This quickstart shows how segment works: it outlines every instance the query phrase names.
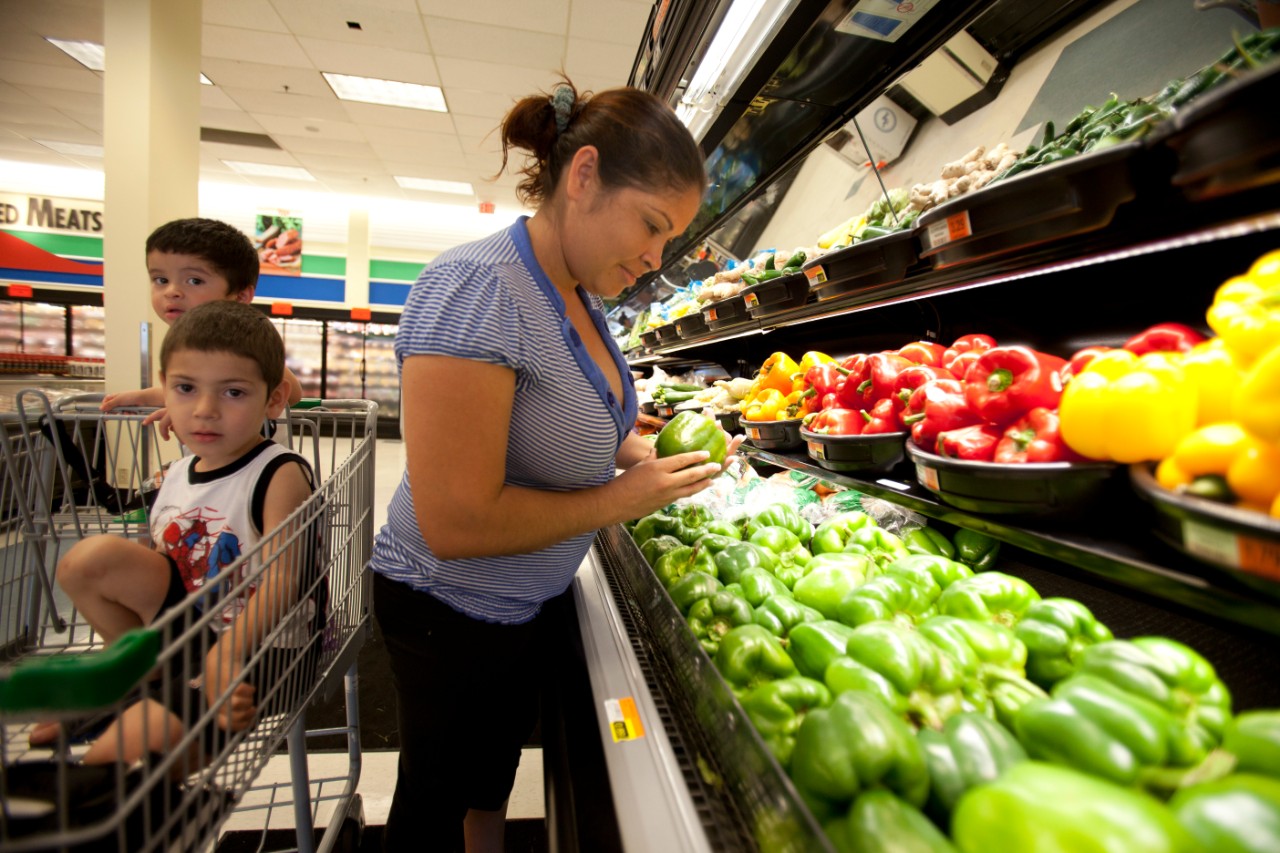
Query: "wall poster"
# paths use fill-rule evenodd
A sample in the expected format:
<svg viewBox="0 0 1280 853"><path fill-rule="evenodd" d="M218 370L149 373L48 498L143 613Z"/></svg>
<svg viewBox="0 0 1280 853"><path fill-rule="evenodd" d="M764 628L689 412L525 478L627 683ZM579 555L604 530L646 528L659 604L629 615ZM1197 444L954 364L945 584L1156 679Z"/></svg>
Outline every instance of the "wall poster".
<svg viewBox="0 0 1280 853"><path fill-rule="evenodd" d="M288 275L297 276L301 273L302 249L302 217L291 215L286 211L278 211L274 213L260 213L256 215L253 241L260 257L260 274Z"/></svg>

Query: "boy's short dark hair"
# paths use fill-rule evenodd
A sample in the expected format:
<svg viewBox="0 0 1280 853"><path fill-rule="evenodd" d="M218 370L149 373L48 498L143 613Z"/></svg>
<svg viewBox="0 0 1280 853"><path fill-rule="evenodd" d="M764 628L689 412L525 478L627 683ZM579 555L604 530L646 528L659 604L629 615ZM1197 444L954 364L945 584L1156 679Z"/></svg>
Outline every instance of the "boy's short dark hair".
<svg viewBox="0 0 1280 853"><path fill-rule="evenodd" d="M229 297L257 285L260 265L257 253L248 236L238 229L222 221L203 218L188 218L170 221L154 230L147 239L146 250L148 255L153 251L192 255L207 261L227 280Z"/></svg>
<svg viewBox="0 0 1280 853"><path fill-rule="evenodd" d="M249 304L220 300L202 304L178 317L165 336L160 353L161 373L165 372L173 353L184 350L199 352L224 352L250 359L258 365L269 393L282 382L285 365L284 344L278 332L266 316Z"/></svg>

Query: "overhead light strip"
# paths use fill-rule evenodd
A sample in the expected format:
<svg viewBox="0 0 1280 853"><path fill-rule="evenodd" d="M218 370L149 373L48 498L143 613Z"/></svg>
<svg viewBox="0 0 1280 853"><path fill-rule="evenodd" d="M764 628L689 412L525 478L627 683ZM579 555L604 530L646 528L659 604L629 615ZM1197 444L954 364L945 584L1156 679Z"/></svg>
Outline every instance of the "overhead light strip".
<svg viewBox="0 0 1280 853"><path fill-rule="evenodd" d="M410 83L327 72L321 73L339 99L351 101L440 112L448 112L442 90L439 86Z"/></svg>
<svg viewBox="0 0 1280 853"><path fill-rule="evenodd" d="M312 181L316 180L314 176L304 168L293 166L257 163L245 161L222 160L223 163L237 173L248 176L261 177L275 177L295 180Z"/></svg>
<svg viewBox="0 0 1280 853"><path fill-rule="evenodd" d="M474 195L474 189L472 183L402 176L396 175L394 179L400 187L407 189L428 191L461 195Z"/></svg>
<svg viewBox="0 0 1280 853"><path fill-rule="evenodd" d="M90 70L101 72L105 72L105 49L103 45L92 42L79 40L65 40L45 36L46 40L70 56ZM206 75L200 73L200 83L204 85L215 85Z"/></svg>

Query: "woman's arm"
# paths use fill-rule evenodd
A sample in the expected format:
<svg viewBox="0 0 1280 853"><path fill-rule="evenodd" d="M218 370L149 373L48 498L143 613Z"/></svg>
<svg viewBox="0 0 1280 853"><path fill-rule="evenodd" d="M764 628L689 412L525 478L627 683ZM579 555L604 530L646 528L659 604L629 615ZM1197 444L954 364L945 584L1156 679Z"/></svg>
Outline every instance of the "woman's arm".
<svg viewBox="0 0 1280 853"><path fill-rule="evenodd" d="M627 435L620 448L616 457L616 464L618 468L629 469L650 456L654 451L654 443L633 432Z"/></svg>
<svg viewBox="0 0 1280 853"><path fill-rule="evenodd" d="M704 452L641 461L605 485L566 492L546 491L504 484L509 431L515 390L515 372L503 366L442 356L414 356L403 360L401 381L407 467L419 529L434 554L442 560L532 552L604 526L639 517L707 487L709 475L720 466L698 465L708 457ZM465 409L459 405L459 393L466 398Z"/></svg>

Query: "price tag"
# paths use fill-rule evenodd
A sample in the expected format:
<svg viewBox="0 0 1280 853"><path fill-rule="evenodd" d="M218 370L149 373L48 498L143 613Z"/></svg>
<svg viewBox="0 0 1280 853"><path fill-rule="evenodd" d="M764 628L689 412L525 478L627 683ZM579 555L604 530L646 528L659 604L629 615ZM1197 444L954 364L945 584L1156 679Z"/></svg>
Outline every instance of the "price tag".
<svg viewBox="0 0 1280 853"><path fill-rule="evenodd" d="M933 491L939 491L938 475L936 470L917 463L916 470L917 480L927 488Z"/></svg>
<svg viewBox="0 0 1280 853"><path fill-rule="evenodd" d="M825 452L825 445L815 441L809 441L807 443L809 455L816 459L826 459Z"/></svg>
<svg viewBox="0 0 1280 853"><path fill-rule="evenodd" d="M758 306L759 300L757 295L753 293L745 293L743 296L745 304L747 308L753 308Z"/></svg>
<svg viewBox="0 0 1280 853"><path fill-rule="evenodd" d="M632 697L624 697L620 699L608 699L603 702L612 738L615 743L637 739L644 736L645 732L634 701Z"/></svg>
<svg viewBox="0 0 1280 853"><path fill-rule="evenodd" d="M746 430L747 437L753 440L757 440L761 439L761 434L759 429L754 427L747 427Z"/></svg>
<svg viewBox="0 0 1280 853"><path fill-rule="evenodd" d="M803 271L809 282L811 287L824 283L828 280L824 268L820 265L816 265Z"/></svg>
<svg viewBox="0 0 1280 853"><path fill-rule="evenodd" d="M1214 562L1274 579L1280 580L1280 543L1237 534L1189 520L1183 520L1183 542L1188 551Z"/></svg>
<svg viewBox="0 0 1280 853"><path fill-rule="evenodd" d="M931 247L936 247L972 236L972 230L968 212L963 211L928 225L927 236Z"/></svg>
<svg viewBox="0 0 1280 853"><path fill-rule="evenodd" d="M717 321L718 317L718 309L710 308L703 312L704 314L704 318L708 323Z"/></svg>

